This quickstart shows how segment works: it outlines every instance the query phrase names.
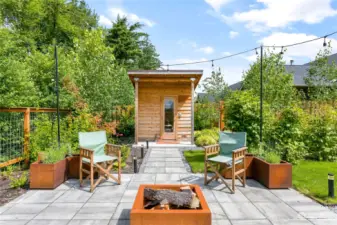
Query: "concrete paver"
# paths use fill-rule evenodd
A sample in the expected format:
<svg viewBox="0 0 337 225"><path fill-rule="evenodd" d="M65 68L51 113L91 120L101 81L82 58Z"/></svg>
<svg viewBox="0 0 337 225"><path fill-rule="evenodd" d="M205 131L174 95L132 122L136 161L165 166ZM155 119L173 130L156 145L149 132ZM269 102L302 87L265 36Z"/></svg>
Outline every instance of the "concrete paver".
<svg viewBox="0 0 337 225"><path fill-rule="evenodd" d="M156 147L149 150L143 162L142 168L138 174L122 174L122 184L118 185L112 180L102 183L91 194L89 183L80 188L78 180L70 179L54 190L31 190L4 206L0 206L0 224L13 225L60 225L64 224L71 225L129 225L130 212L140 184L195 184L200 186L212 212L212 224L231 225L251 225L255 224L262 225L336 225L337 221L337 214L307 197L292 189L269 190L254 180L248 180L245 188L237 183L236 194L231 194L224 185L215 181L206 186L204 184L204 175L189 173L179 148L162 148Z"/></svg>

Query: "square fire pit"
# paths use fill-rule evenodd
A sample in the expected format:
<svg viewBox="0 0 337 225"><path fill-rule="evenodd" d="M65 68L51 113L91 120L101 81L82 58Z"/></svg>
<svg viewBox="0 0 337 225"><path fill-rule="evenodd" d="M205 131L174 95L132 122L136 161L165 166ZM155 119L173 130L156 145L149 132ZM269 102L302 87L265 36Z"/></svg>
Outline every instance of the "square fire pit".
<svg viewBox="0 0 337 225"><path fill-rule="evenodd" d="M130 225L157 225L159 224L164 225L211 225L211 212L200 188L198 185L170 185L164 184L148 185L140 185L135 201L131 210L130 217ZM200 201L200 207L196 209L179 209L159 210L161 209L153 210L144 208L145 203L144 194L144 189L149 188L157 190L160 189L165 189L179 191L181 187L185 187L189 186L199 199Z"/></svg>

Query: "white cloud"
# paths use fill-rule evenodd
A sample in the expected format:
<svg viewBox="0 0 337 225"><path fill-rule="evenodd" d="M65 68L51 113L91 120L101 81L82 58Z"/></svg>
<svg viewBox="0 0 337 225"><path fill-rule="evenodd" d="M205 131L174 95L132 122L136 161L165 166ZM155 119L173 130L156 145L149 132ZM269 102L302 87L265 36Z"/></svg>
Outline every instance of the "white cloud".
<svg viewBox="0 0 337 225"><path fill-rule="evenodd" d="M112 23L111 20L104 16L105 15L100 15L99 18L99 24L106 27L111 27Z"/></svg>
<svg viewBox="0 0 337 225"><path fill-rule="evenodd" d="M279 46L291 44L313 39L318 37L314 35L310 35L303 33L287 33L277 32L270 35L259 40L259 43L263 43L263 45L272 46L276 45ZM317 54L323 47L323 39L315 41L296 46L290 47L285 51L284 57L288 57L289 60L295 57L303 57L308 58L311 60L315 59ZM331 41L332 49L333 53L337 52L337 40L328 38L327 41ZM280 51L280 49L276 49L275 51Z"/></svg>
<svg viewBox="0 0 337 225"><path fill-rule="evenodd" d="M232 1L233 0L205 0L205 2L211 6L215 11L220 11L221 8L226 4Z"/></svg>
<svg viewBox="0 0 337 225"><path fill-rule="evenodd" d="M195 50L195 51L199 52L203 52L205 54L210 54L214 52L214 49L210 46L200 46L194 41L193 41L186 39L182 39L177 42L177 43L183 47L188 46L189 46Z"/></svg>
<svg viewBox="0 0 337 225"><path fill-rule="evenodd" d="M262 3L265 7L261 9L251 9L245 12L237 12L230 16L222 15L224 22L241 22L246 24L246 27L254 32L261 32L273 28L283 28L288 26L295 22L303 22L309 24L314 24L322 22L325 18L335 16L337 15L337 10L333 9L331 5L332 0L261 0L256 0L257 3Z"/></svg>
<svg viewBox="0 0 337 225"><path fill-rule="evenodd" d="M234 31L230 31L229 33L229 37L232 39L236 38L239 34L239 33Z"/></svg>
<svg viewBox="0 0 337 225"><path fill-rule="evenodd" d="M136 14L127 12L121 8L109 8L108 11L108 17L107 17L103 15L100 16L99 23L100 24L104 26L111 26L111 21L109 25L107 22L108 19L112 20L116 20L116 19L118 15L122 17L127 17L130 22L134 23L139 22L149 27L153 27L156 23L146 18L140 17L137 15Z"/></svg>
<svg viewBox="0 0 337 225"><path fill-rule="evenodd" d="M204 47L201 47L196 50L199 51L200 51L206 54L210 54L214 52L214 49L212 47L208 46Z"/></svg>
<svg viewBox="0 0 337 225"><path fill-rule="evenodd" d="M222 52L223 57L224 56L228 56L232 54L229 52Z"/></svg>

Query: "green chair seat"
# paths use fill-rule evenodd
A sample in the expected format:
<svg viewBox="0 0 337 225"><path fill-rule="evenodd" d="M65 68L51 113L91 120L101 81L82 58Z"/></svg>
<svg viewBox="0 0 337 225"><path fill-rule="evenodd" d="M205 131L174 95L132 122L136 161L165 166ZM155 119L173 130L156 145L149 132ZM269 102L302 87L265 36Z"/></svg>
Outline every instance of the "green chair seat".
<svg viewBox="0 0 337 225"><path fill-rule="evenodd" d="M110 161L114 161L118 159L119 158L111 156L105 155L94 155L93 160L93 162L94 164L104 162ZM90 163L90 160L86 158L82 158L83 161L89 163Z"/></svg>

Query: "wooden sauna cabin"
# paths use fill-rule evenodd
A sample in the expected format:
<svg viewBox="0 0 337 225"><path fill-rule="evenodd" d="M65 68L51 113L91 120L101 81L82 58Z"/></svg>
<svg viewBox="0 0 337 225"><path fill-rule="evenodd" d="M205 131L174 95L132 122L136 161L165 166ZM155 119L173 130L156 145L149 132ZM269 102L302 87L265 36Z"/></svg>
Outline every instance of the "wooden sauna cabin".
<svg viewBox="0 0 337 225"><path fill-rule="evenodd" d="M203 74L202 70L132 70L127 72L135 88L135 143L147 140L165 144L181 144L194 144L194 139L193 135L194 131L194 91L198 84Z"/></svg>

